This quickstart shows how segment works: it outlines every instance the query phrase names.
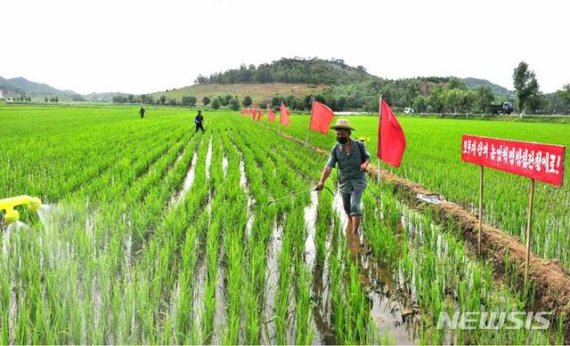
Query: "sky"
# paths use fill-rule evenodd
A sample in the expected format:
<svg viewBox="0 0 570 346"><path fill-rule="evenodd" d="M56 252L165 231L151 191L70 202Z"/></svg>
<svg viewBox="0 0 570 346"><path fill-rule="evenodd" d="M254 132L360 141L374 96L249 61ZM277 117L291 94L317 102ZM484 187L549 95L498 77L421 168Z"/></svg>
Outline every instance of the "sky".
<svg viewBox="0 0 570 346"><path fill-rule="evenodd" d="M450 0L337 1L333 0L163 0L159 1L139 0L0 0L0 77L9 78L22 76L30 80L81 93L117 91L138 94L154 92L191 85L199 74L207 75L248 64L270 63L283 57L342 59L351 66L363 65L370 74L393 79L421 76L450 76L483 78L512 90L512 72L520 61L526 61L535 72L542 92L554 92L570 82L570 54L568 18L570 1Z"/></svg>

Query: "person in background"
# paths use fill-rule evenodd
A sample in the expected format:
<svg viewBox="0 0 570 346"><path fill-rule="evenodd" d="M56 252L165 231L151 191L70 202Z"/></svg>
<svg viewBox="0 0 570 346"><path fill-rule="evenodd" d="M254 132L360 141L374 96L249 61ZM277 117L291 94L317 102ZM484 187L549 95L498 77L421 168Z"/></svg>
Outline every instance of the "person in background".
<svg viewBox="0 0 570 346"><path fill-rule="evenodd" d="M141 117L142 120L144 117L144 115L146 111L144 108L144 107L141 106L140 111L139 109L139 113Z"/></svg>
<svg viewBox="0 0 570 346"><path fill-rule="evenodd" d="M196 116L194 121L196 126L196 131L194 132L198 132L198 130L202 130L203 134L205 132L204 129L203 125L204 119L203 115L201 114L201 110L198 110L198 114Z"/></svg>

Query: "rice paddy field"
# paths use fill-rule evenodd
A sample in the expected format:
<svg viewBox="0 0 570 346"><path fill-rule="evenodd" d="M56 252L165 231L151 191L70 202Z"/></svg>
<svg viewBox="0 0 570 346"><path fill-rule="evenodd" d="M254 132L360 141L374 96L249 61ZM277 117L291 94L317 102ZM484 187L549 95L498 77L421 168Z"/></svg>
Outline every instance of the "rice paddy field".
<svg viewBox="0 0 570 346"><path fill-rule="evenodd" d="M469 311L504 312L526 311L528 297L495 280L490 262L473 258L452 224L439 225L430 213L415 210L396 198L387 184L370 181L363 198L364 218L359 235L346 234L340 198L327 191L304 193L274 202L278 198L314 187L327 157L280 135L286 133L305 140L309 117L292 115L290 128L277 128L277 124L255 123L235 112L205 112L205 133L194 133L193 112L179 108L148 108L145 119L139 119L137 107L7 106L0 109L0 198L25 194L40 197L44 203L37 214L21 209L21 221L1 226L0 281L0 344L465 344L544 344L564 342L563 324L555 318L547 329L437 328L439 312ZM400 118L409 144L402 167L392 172L416 182L477 213L478 168L460 161L460 140L462 133L570 145L570 124L528 123L489 121L404 118ZM567 174L562 188L537 184L533 251L541 257L557 260L570 269L570 182ZM525 240L528 180L488 169L485 221ZM350 116L355 137L369 136L368 151L375 153L377 117ZM334 136L311 133L310 143L328 150L333 146ZM326 184L335 193L334 175Z"/></svg>

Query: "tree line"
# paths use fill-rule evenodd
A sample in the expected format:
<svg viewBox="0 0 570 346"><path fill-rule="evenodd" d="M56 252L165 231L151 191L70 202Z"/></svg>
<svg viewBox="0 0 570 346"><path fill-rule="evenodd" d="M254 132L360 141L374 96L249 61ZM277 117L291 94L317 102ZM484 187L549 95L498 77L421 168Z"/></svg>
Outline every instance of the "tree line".
<svg viewBox="0 0 570 346"><path fill-rule="evenodd" d="M512 102L517 112L550 114L557 113L570 113L570 86L552 94L542 94L535 73L522 61L513 71L514 93L490 84L484 84L477 87L470 86L462 79L451 77L423 77L393 80L384 79L368 74L362 65L355 68L347 65L340 59L326 60L293 58L295 59L282 59L269 64L242 66L238 69L232 69L205 77L200 75L196 80L196 84L269 83L275 82L292 83L327 84L320 92L299 97L292 95L267 95L261 100L256 100L256 106L267 107L277 107L282 101L291 109L298 111L309 111L313 98L328 105L335 111L357 111L378 112L378 98L380 94L398 112L408 107L419 113L454 114L488 114L494 112L503 102ZM199 100L191 94L178 99L162 95L155 97L148 95L119 95L113 97L113 103L135 103L189 106L196 106ZM201 100L203 105L213 109L226 108L235 110L253 105L251 96L226 95L205 97Z"/></svg>

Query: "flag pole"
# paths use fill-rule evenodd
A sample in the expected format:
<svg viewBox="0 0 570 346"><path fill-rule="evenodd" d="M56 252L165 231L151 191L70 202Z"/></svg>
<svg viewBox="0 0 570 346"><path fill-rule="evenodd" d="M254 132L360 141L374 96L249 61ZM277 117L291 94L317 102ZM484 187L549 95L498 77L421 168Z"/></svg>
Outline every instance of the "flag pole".
<svg viewBox="0 0 570 346"><path fill-rule="evenodd" d="M531 241L532 218L534 197L535 183L535 179L530 179L529 196L529 206L527 218L526 242L526 246L525 271L525 279L524 284L526 289L528 282L530 261Z"/></svg>
<svg viewBox="0 0 570 346"><path fill-rule="evenodd" d="M314 97L312 97L311 100L311 113L309 122L308 127L306 140L305 145L308 145L309 141L309 140L311 125L313 114Z"/></svg>
<svg viewBox="0 0 570 346"><path fill-rule="evenodd" d="M379 121L378 142L378 147L377 149L378 153L381 153L381 136L382 116L382 95L380 95L379 100ZM379 155L377 155L377 182L379 185L381 177L381 173L380 168L381 168Z"/></svg>
<svg viewBox="0 0 570 346"><path fill-rule="evenodd" d="M280 125L282 118L282 114L280 111L280 119L279 119L277 127L278 127L278 135L280 135Z"/></svg>

